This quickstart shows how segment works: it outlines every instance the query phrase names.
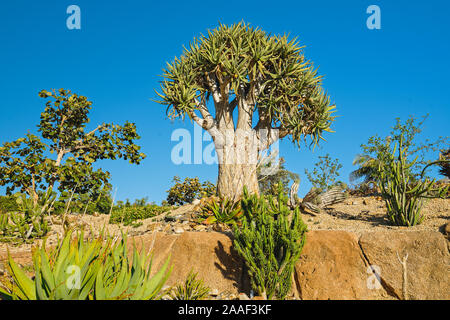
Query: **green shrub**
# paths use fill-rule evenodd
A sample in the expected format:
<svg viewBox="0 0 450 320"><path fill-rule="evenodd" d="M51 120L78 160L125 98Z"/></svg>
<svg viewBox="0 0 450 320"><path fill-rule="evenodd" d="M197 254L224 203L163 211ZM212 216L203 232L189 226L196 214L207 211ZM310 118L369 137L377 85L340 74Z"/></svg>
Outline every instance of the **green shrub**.
<svg viewBox="0 0 450 320"><path fill-rule="evenodd" d="M275 297L283 300L291 289L294 266L298 259L304 246L307 229L300 216L298 207L292 213L287 205L287 199L281 189L277 198L267 197L249 196L245 188L241 206L245 213L241 227L235 224L233 230L235 239L234 244L237 251L243 258L248 268L252 287L258 295L266 295L268 299Z"/></svg>
<svg viewBox="0 0 450 320"><path fill-rule="evenodd" d="M16 198L12 196L0 196L0 214L2 213L13 212L18 211L19 207L16 201Z"/></svg>
<svg viewBox="0 0 450 320"><path fill-rule="evenodd" d="M151 256L141 255L134 246L132 261L128 257L126 235L119 241L114 241L110 238L100 237L91 241L86 241L82 232L73 238L70 230L54 249L46 250L45 243L33 252L34 277L30 278L25 273L14 261L9 255L7 265L9 279L0 285L0 297L4 299L25 300L77 300L134 299L147 300L156 298L172 270L168 268L169 259L154 276L150 278L151 264Z"/></svg>
<svg viewBox="0 0 450 320"><path fill-rule="evenodd" d="M395 224L399 226L413 226L421 223L424 217L421 213L421 210L425 199L438 197L445 198L447 194L448 187L435 188L435 179L431 180L424 178L425 171L429 166L439 163L439 161L430 163L424 167L417 180L411 172L411 168L415 165L417 158L411 162L407 162L407 149L403 147L402 138L400 138L398 149L398 156L395 156L397 145L393 149L392 153L388 155L388 161L379 164L380 178L378 184L387 207L387 214L390 220Z"/></svg>
<svg viewBox="0 0 450 320"><path fill-rule="evenodd" d="M111 213L110 219L109 223L116 224L121 223L126 226L130 225L134 227L141 225L140 221L149 218L153 217L168 211L172 208L170 207L159 206L155 204L146 204L148 205L140 206L135 205L131 206L118 206L114 207Z"/></svg>
<svg viewBox="0 0 450 320"><path fill-rule="evenodd" d="M336 180L339 175L339 171L342 167L338 159L332 159L328 153L324 156L319 156L319 161L316 163L312 173L305 169L305 173L308 179L312 184L314 188L319 188L324 191L325 191L336 185L342 183Z"/></svg>
<svg viewBox="0 0 450 320"><path fill-rule="evenodd" d="M212 183L208 181L201 183L200 182L198 177L194 178L186 178L182 183L179 177L175 176L173 179L174 185L167 191L168 195L166 200L169 205L182 205L187 203L191 203L195 199L196 199L213 195L216 193L216 187Z"/></svg>
<svg viewBox="0 0 450 320"><path fill-rule="evenodd" d="M45 217L49 212L51 205L54 201L55 196L48 193L44 196L41 197L39 202L35 203L33 199L27 198L25 194L18 193L14 197L18 207L18 212L11 212L0 214L0 241L20 243L45 236L50 229L45 218Z"/></svg>
<svg viewBox="0 0 450 320"><path fill-rule="evenodd" d="M171 293L170 296L173 300L201 300L207 297L210 291L210 288L204 285L203 280L196 280L197 274L191 270L187 277L184 284L176 286Z"/></svg>

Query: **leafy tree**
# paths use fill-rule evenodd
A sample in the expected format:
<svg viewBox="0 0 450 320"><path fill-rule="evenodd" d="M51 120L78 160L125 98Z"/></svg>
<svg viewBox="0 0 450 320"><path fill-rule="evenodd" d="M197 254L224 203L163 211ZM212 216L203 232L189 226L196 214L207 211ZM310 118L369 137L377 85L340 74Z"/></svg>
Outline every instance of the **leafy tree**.
<svg viewBox="0 0 450 320"><path fill-rule="evenodd" d="M89 113L92 104L86 97L75 94L63 89L48 91L42 90L38 95L47 100L45 110L41 114L38 130L41 134L41 137L28 133L25 138L20 138L16 141L4 143L0 150L0 185L7 186L8 195L16 189L27 193L36 204L41 190L52 190L56 184L59 191L75 190L79 193L98 190L107 183L110 176L109 172L100 169L94 170L93 163L98 160L123 158L134 164L139 164L145 155L139 152L140 147L133 142L140 138L137 133L135 124L127 122L122 126L104 123L99 125L90 131L86 131L86 127L89 122ZM55 155L52 160L48 153ZM42 142L41 138L45 139L47 143Z"/></svg>
<svg viewBox="0 0 450 320"><path fill-rule="evenodd" d="M168 205L182 205L187 203L191 203L195 199L205 196L209 196L215 194L216 188L210 181L206 181L201 184L198 177L192 178L186 177L183 183L177 175L173 179L174 185L167 191L168 195L166 201Z"/></svg>
<svg viewBox="0 0 450 320"><path fill-rule="evenodd" d="M323 131L330 131L330 125L334 121L333 110L335 108L321 86L322 77L318 75L313 63L305 58L301 47L296 39L291 39L286 35L272 35L243 23L239 23L230 26L222 25L193 40L181 56L170 63L164 71L159 103L166 105L168 115L171 119L188 117L210 133L213 139L219 162L219 168L217 188L220 196L231 198L240 197L245 184L251 193L258 193L257 163L260 153L278 140L288 136L298 146L309 137L314 147L323 137Z"/></svg>
<svg viewBox="0 0 450 320"><path fill-rule="evenodd" d="M404 123L400 118L396 118L396 124L392 129L389 136L382 138L377 135L370 137L367 144L361 144L363 154L357 155L352 165L357 165L360 167L350 174L350 180L355 181L363 177L365 183L378 181L381 174L379 167L390 166L392 161L391 154L391 144L399 144L402 140L402 148L404 148L404 159L416 157L414 164L408 172L412 179L418 178L421 168L432 162L426 159L426 154L436 151L443 145L448 145L448 137L440 137L434 141L426 140L422 143L417 141L419 136L423 129L423 124L429 115L425 115L419 120L411 115Z"/></svg>
<svg viewBox="0 0 450 320"><path fill-rule="evenodd" d="M310 172L305 168L305 173L308 179L313 185L313 187L318 188L322 190L327 190L336 185L340 181L335 181L339 175L339 171L342 167L338 159L332 159L328 153L324 156L319 156L319 160L316 164L312 172Z"/></svg>
<svg viewBox="0 0 450 320"><path fill-rule="evenodd" d="M277 196L279 192L278 187L280 185L282 186L282 190L286 195L289 191L289 185L290 181L295 181L299 180L299 175L290 171L285 168L285 159L282 157L280 157L276 173L269 175L263 174L261 168L258 168L258 177L259 189L262 194L266 195L270 195ZM265 163L264 167L269 167L273 164L270 162L266 164Z"/></svg>

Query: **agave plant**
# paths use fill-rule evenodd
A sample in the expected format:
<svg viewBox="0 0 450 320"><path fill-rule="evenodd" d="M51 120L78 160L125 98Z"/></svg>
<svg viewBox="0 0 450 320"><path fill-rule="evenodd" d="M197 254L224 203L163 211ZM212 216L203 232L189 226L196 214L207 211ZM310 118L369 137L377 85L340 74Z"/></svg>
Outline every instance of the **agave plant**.
<svg viewBox="0 0 450 320"><path fill-rule="evenodd" d="M69 231L55 249L46 250L45 243L33 251L34 278L30 278L14 261L9 255L7 263L9 280L0 285L0 297L5 299L24 300L61 300L112 299L154 299L171 272L168 268L169 258L154 276L150 278L151 258L145 255L141 256L134 246L133 260L130 266L127 253L126 236L122 237L121 241L115 241L109 237L100 236L92 241L85 242L83 232L72 238L73 231Z"/></svg>
<svg viewBox="0 0 450 320"><path fill-rule="evenodd" d="M206 204L202 209L201 220L208 224L219 223L230 224L237 221L242 217L243 213L239 202L234 202L231 200L224 198L220 198L218 201L214 200Z"/></svg>

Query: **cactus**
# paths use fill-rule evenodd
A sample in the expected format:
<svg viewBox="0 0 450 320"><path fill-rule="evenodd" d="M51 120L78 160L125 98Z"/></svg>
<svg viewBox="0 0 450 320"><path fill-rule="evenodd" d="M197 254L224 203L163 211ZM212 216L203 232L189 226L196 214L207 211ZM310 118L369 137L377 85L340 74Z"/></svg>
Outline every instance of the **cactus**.
<svg viewBox="0 0 450 320"><path fill-rule="evenodd" d="M388 218L395 224L399 226L413 226L421 223L424 217L421 212L425 199L430 198L444 197L447 193L448 187L444 188L435 188L435 179L432 180L424 179L424 175L427 168L432 165L442 162L443 161L436 161L428 164L423 169L417 180L412 181L411 167L416 163L417 158L408 164L406 157L406 148L403 148L402 140L401 138L398 147L398 156L396 159L395 155L397 148L396 144L391 155L389 153L390 160L388 165L384 164L379 165L380 178L378 184L386 204Z"/></svg>
<svg viewBox="0 0 450 320"><path fill-rule="evenodd" d="M0 216L0 240L5 241L26 242L30 239L44 237L50 229L44 216L49 213L56 196L49 190L43 197L40 202L34 202L33 199L27 198L26 195L19 193L15 195L17 204L20 212L8 212Z"/></svg>
<svg viewBox="0 0 450 320"><path fill-rule="evenodd" d="M304 246L307 227L303 222L298 207L292 213L287 204L287 197L280 192L277 199L254 196L249 196L245 189L241 205L244 211L244 216L241 227L234 225L234 244L237 251L244 259L247 267L253 289L261 296L265 296L269 299L273 298L284 299L291 288L294 268Z"/></svg>

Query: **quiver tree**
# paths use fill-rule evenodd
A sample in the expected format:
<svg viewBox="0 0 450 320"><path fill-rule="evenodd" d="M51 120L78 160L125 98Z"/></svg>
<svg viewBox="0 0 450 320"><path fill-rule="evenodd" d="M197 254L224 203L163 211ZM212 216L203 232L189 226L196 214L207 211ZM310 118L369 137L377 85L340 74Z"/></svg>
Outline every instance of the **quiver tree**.
<svg viewBox="0 0 450 320"><path fill-rule="evenodd" d="M258 155L279 139L289 136L297 146L309 136L312 144L316 145L322 137L323 131L328 131L334 118L331 114L334 108L321 86L321 78L311 62L305 59L301 48L295 39L289 39L287 35L279 36L270 35L261 30L241 23L230 26L221 25L204 36L194 39L181 56L168 65L164 71L159 102L168 106L167 113L170 118L185 117L186 115L209 133L213 139L219 164L219 172L217 186L219 196L236 197L240 195L245 184L251 193L258 193L257 167Z"/></svg>
<svg viewBox="0 0 450 320"><path fill-rule="evenodd" d="M71 93L71 91L61 89L57 91L40 91L39 96L48 100L44 112L42 112L38 130L47 143L42 142L41 137L31 134L12 142L6 142L0 149L0 186L7 186L8 195L16 189L28 194L36 204L39 198L39 192L52 190L56 185L60 192L72 190L82 194L89 192L95 195L97 191L101 192L102 186L106 185L110 176L109 172L93 168L93 163L98 160L123 158L133 164L139 164L145 155L139 152L140 147L133 142L141 138L137 134L135 124L127 122L122 126L114 124L103 123L89 131L85 130L89 120L88 116L92 103L86 97Z"/></svg>

